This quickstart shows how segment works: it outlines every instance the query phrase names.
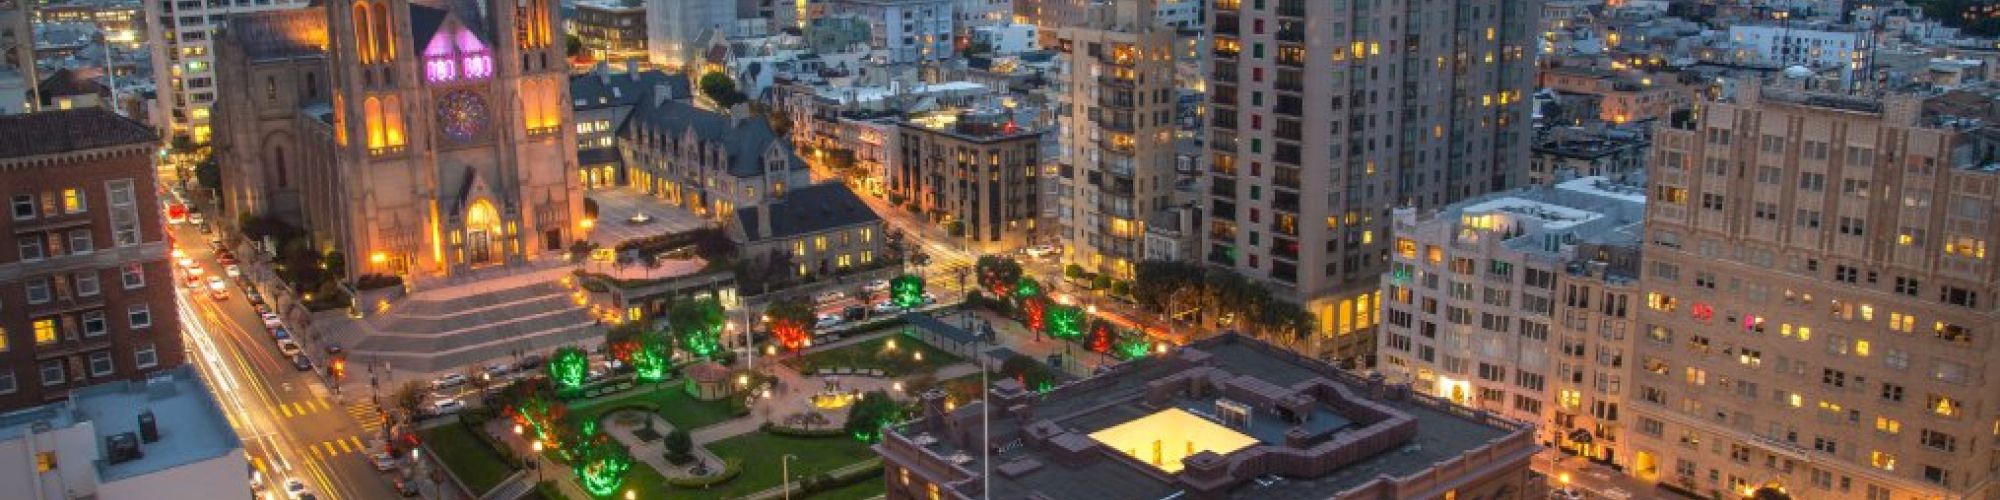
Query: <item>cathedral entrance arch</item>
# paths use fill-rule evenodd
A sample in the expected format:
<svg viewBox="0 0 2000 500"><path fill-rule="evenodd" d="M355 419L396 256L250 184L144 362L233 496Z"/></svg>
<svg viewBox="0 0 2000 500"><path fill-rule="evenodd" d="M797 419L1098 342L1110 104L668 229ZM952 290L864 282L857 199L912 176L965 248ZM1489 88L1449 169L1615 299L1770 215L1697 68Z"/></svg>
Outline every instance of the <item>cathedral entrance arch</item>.
<svg viewBox="0 0 2000 500"><path fill-rule="evenodd" d="M468 209L466 219L466 254L467 264L475 266L499 262L499 256L493 250L493 240L501 234L501 222L497 212L491 202L485 199L478 199Z"/></svg>

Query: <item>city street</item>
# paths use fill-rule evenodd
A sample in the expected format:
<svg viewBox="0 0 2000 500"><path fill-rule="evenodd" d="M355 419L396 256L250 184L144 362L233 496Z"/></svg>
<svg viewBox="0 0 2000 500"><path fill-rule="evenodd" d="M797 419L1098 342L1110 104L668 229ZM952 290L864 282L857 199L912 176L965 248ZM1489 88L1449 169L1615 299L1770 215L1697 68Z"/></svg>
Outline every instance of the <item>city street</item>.
<svg viewBox="0 0 2000 500"><path fill-rule="evenodd" d="M313 371L300 371L282 355L255 310L232 280L222 301L212 298L206 285L195 289L173 283L180 292L177 303L193 361L208 379L243 442L251 462L264 477L267 498L283 498L286 481L299 479L322 500L397 498L388 474L377 472L367 459L371 449L380 449L383 418L365 394L334 395ZM173 227L178 247L204 269L203 277L224 275L206 242L208 238L187 225ZM323 354L307 346L316 368L324 369Z"/></svg>

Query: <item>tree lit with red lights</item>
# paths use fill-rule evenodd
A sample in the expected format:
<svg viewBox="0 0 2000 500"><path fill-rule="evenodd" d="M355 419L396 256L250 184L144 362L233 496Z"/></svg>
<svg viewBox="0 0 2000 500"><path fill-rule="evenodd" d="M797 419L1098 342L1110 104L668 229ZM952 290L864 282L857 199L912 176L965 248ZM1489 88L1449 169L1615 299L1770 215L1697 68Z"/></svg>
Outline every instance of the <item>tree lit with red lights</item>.
<svg viewBox="0 0 2000 500"><path fill-rule="evenodd" d="M770 329L772 336L779 345L786 349L795 351L804 348L812 336L816 319L813 311L806 300L783 300L773 305L767 313L770 319Z"/></svg>
<svg viewBox="0 0 2000 500"><path fill-rule="evenodd" d="M1022 310L1025 324L1030 331L1046 333L1046 315L1049 303L1047 296L1037 295L1029 297L1023 301Z"/></svg>

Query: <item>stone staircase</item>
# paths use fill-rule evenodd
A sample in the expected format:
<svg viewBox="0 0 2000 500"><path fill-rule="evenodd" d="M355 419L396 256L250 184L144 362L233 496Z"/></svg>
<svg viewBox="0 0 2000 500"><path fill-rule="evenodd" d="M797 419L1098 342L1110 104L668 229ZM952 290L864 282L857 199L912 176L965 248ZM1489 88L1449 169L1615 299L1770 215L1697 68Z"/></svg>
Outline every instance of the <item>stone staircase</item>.
<svg viewBox="0 0 2000 500"><path fill-rule="evenodd" d="M584 343L601 339L605 328L574 302L568 292L551 279L523 279L491 280L407 297L389 311L354 323L364 332L348 346L354 358L389 361L398 369L437 373L510 355L515 352L540 352L557 346Z"/></svg>

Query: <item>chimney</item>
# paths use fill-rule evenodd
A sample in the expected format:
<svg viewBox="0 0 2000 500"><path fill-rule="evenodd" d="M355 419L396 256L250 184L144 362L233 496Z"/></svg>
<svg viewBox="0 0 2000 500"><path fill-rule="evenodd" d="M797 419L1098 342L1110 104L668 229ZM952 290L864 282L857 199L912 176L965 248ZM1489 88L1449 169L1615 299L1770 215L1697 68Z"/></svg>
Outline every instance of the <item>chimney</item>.
<svg viewBox="0 0 2000 500"><path fill-rule="evenodd" d="M598 61L593 69L593 74L599 79L601 84L609 84L609 66L607 62L603 61Z"/></svg>

